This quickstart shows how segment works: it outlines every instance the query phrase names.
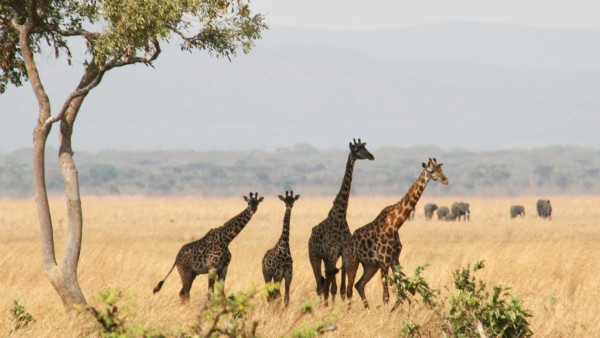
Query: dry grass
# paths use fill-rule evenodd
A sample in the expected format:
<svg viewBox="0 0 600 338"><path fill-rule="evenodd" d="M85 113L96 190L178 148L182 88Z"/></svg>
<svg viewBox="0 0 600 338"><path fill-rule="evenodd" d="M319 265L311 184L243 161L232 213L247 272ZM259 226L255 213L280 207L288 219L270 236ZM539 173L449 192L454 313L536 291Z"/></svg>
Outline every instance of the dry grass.
<svg viewBox="0 0 600 338"><path fill-rule="evenodd" d="M530 321L533 332L540 337L579 337L600 335L599 311L600 266L600 197L551 197L554 213L552 222L540 220L535 214L535 198L495 199L471 199L471 222L448 223L424 219L422 207L428 201L447 206L457 199L423 198L419 203L415 220L405 224L401 230L403 248L401 262L409 273L424 262L431 264L424 275L434 288L450 286L452 271L462 265L484 259L487 264L479 276L493 284L509 285L535 315ZM195 323L196 311L204 300L207 284L205 275L197 278L192 289L191 304L181 306L177 295L181 285L176 271L171 275L160 293L153 295L152 289L171 267L181 245L200 237L209 229L221 225L246 206L242 198L220 199L181 198L171 199L85 197L84 202L84 242L78 277L89 302L93 293L113 285L127 293L140 323L147 327L158 327L168 331ZM11 301L17 298L37 320L29 327L18 331L16 336L33 337L65 337L82 335L85 326L80 319L71 319L64 314L61 302L44 275L39 252L39 231L34 202L30 200L0 200L0 336L8 335ZM315 286L307 256L307 244L311 228L326 216L331 204L331 198L301 198L295 205L292 215L291 244L295 270L289 309L269 306L260 298L255 315L264 336L279 336L292 325L301 303L308 299L316 299ZM243 290L262 285L261 262L263 254L274 245L280 234L284 208L278 199L268 196L250 223L230 246L233 256L226 283L228 291ZM377 275L367 287L367 296L374 308L368 312L361 307L355 292L355 305L351 310L340 309L338 330L329 334L333 337L392 337L397 335L406 317L402 312L389 313L381 304L381 284ZM383 207L398 200L394 198L369 198L351 197L348 219L353 230L373 219ZM59 247L64 243L66 225L64 203L59 199L53 201L56 242ZM511 221L508 211L512 204L525 204L527 217ZM331 310L318 308L314 320L326 315Z"/></svg>

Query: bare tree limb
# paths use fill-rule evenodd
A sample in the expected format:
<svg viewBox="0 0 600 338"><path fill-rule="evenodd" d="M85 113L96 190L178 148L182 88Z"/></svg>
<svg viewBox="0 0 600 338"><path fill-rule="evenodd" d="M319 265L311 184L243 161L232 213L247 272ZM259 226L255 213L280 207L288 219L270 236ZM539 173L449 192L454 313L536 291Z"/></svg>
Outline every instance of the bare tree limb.
<svg viewBox="0 0 600 338"><path fill-rule="evenodd" d="M106 70L101 69L91 82L87 85L71 93L64 103L59 113L46 119L45 124L47 125L52 124L62 119L72 101L76 98L82 96L86 95L94 88L99 84Z"/></svg>

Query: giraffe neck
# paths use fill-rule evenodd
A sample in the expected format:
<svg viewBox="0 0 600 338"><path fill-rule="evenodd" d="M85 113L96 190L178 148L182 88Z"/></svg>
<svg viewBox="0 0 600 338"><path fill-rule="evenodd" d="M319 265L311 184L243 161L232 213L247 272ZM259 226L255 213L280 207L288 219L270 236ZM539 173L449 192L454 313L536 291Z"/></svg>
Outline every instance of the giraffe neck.
<svg viewBox="0 0 600 338"><path fill-rule="evenodd" d="M405 196L397 203L391 206L387 216L388 220L387 225L392 227L394 231L398 231L401 226L414 209L424 190L429 180L427 177L425 169L409 189Z"/></svg>
<svg viewBox="0 0 600 338"><path fill-rule="evenodd" d="M328 218L332 219L345 220L348 206L349 195L350 193L352 180L353 170L355 160L352 156L352 154L349 154L345 172L343 180L340 189L333 203L333 205L329 213Z"/></svg>
<svg viewBox="0 0 600 338"><path fill-rule="evenodd" d="M283 228L282 233L278 242L280 246L281 245L288 245L289 243L290 220L291 218L291 208L286 208L283 221Z"/></svg>
<svg viewBox="0 0 600 338"><path fill-rule="evenodd" d="M250 208L247 208L239 214L235 216L224 224L220 229L222 234L222 238L227 245L237 236L250 220L253 214L250 210Z"/></svg>

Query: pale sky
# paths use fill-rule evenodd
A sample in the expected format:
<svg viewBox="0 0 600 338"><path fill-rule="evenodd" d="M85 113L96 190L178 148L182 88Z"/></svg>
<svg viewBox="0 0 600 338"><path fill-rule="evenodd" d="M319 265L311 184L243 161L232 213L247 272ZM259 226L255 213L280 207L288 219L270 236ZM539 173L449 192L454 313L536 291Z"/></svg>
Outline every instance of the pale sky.
<svg viewBox="0 0 600 338"><path fill-rule="evenodd" d="M279 0L254 0L250 5L255 11L266 14L269 25L335 29L376 29L402 27L424 24L460 21L515 24L542 27L563 27L600 29L600 0L435 0L358 0L309 0L301 1Z"/></svg>

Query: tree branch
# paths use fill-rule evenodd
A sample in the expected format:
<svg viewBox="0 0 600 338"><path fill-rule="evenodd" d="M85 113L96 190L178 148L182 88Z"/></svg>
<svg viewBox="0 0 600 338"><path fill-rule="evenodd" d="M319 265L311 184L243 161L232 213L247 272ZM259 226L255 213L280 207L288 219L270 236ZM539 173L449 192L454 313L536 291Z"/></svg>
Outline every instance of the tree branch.
<svg viewBox="0 0 600 338"><path fill-rule="evenodd" d="M87 85L83 87L72 92L66 100L62 107L60 111L57 115L51 116L45 121L46 125L52 124L62 119L72 101L76 98L87 94L100 83L102 77L106 70L104 69L100 69L97 74L91 82Z"/></svg>
<svg viewBox="0 0 600 338"><path fill-rule="evenodd" d="M156 60L161 52L160 44L155 37L152 41L154 48L154 53L147 57L130 57L132 58L127 57L121 61L115 58L105 66L106 71L111 69L133 64L140 63L149 64L153 61Z"/></svg>

